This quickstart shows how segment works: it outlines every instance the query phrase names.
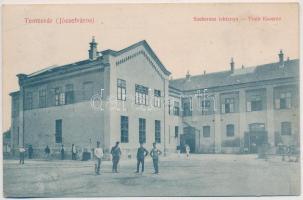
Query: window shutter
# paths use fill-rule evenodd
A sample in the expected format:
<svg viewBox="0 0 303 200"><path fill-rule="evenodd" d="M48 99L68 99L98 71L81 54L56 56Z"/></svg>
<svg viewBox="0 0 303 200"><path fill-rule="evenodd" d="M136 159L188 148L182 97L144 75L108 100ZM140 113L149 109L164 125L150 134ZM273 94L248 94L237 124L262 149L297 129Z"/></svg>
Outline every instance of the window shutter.
<svg viewBox="0 0 303 200"><path fill-rule="evenodd" d="M275 101L275 105L276 109L280 109L280 99L276 99Z"/></svg>
<svg viewBox="0 0 303 200"><path fill-rule="evenodd" d="M221 107L221 112L224 113L225 113L225 104L222 104Z"/></svg>
<svg viewBox="0 0 303 200"><path fill-rule="evenodd" d="M247 102L247 111L250 112L251 112L251 102Z"/></svg>

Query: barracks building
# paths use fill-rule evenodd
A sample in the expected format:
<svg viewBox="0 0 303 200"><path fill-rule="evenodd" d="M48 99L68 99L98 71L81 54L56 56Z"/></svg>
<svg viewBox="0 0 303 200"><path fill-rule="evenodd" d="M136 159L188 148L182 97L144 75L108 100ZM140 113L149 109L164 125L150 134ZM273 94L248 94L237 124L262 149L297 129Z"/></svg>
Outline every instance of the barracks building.
<svg viewBox="0 0 303 200"><path fill-rule="evenodd" d="M58 156L62 144L69 155L71 147L74 143L79 152L90 152L99 140L106 154L116 141L120 141L123 157L134 158L139 142L144 142L147 148L151 148L153 142L157 142L159 147L166 154L176 152L177 146L182 149L185 144L189 145L193 153L256 153L259 146L266 143L274 150L279 144L290 145L299 145L299 59L293 60L285 59L282 50L278 55L278 61L260 66L235 68L233 59L225 71L192 76L188 72L184 78L176 79L170 79L171 74L161 62L146 41L139 42L119 51L110 50L98 51L97 44L93 37L88 53L88 59L61 66L52 66L30 74L17 74L20 90L10 94L12 99L11 141L12 149L18 152L18 147L32 145L36 156L40 156L47 145L51 148L51 152L54 157Z"/></svg>

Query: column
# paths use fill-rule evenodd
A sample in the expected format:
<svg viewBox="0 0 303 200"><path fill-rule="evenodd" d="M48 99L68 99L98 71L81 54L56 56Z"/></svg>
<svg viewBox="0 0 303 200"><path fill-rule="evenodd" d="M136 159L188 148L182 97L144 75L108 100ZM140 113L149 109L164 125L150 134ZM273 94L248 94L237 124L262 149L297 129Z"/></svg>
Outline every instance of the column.
<svg viewBox="0 0 303 200"><path fill-rule="evenodd" d="M214 100L215 104L214 107L215 105L214 119L213 117L214 123L214 133L215 153L220 153L221 151L221 144L222 140L221 129L221 119L220 102L220 94L216 92Z"/></svg>
<svg viewBox="0 0 303 200"><path fill-rule="evenodd" d="M246 93L244 89L241 89L239 92L239 129L238 127L239 132L238 136L239 136L241 142L240 143L240 147L243 148L244 146L244 134L247 129L246 114Z"/></svg>
<svg viewBox="0 0 303 200"><path fill-rule="evenodd" d="M266 126L268 134L268 143L272 146L274 146L274 116L273 93L273 87L270 87L270 86L266 88L266 94L267 118L267 122Z"/></svg>

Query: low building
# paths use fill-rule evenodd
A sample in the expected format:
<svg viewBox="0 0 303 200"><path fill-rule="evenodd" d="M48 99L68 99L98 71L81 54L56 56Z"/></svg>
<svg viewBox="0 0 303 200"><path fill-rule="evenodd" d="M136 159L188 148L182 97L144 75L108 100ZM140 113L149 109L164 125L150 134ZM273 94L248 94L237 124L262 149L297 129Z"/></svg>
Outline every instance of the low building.
<svg viewBox="0 0 303 200"><path fill-rule="evenodd" d="M157 142L159 147L166 154L176 151L176 146L188 144L193 152L217 153L226 152L255 152L261 141L265 141L274 146L280 143L298 144L299 128L299 84L299 60L284 60L283 53L279 54L279 62L259 66L236 69L232 60L230 70L221 72L192 76L188 73L185 78L169 80L170 73L157 57L146 41L139 42L119 51L109 50L97 52L97 44L93 37L88 54L89 59L61 66L52 66L30 74L17 74L20 90L11 94L12 100L11 141L13 149L23 146L32 145L36 155L41 155L47 145L51 148L52 155L58 158L61 145L65 145L65 152L70 153L72 144L75 144L79 152L91 151L99 140L107 155L116 141L120 141L123 156L129 158L135 156L139 142L143 142L147 148L151 148L153 142Z"/></svg>

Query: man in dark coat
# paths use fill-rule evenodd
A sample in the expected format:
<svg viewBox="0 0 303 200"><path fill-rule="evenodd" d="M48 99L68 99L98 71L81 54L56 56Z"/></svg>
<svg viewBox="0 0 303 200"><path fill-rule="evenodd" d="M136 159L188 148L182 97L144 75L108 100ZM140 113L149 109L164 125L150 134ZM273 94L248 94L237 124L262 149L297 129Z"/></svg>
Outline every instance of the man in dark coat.
<svg viewBox="0 0 303 200"><path fill-rule="evenodd" d="M47 161L50 157L50 147L49 149L48 144L45 149L45 153Z"/></svg>
<svg viewBox="0 0 303 200"><path fill-rule="evenodd" d="M28 148L29 155L29 159L32 159L33 155L33 150L32 145L29 145L29 150Z"/></svg>
<svg viewBox="0 0 303 200"><path fill-rule="evenodd" d="M113 167L112 165L112 172L114 173L118 173L118 170L117 169L121 154L121 150L119 146L119 142L116 142L116 144L113 148L112 146L111 152L112 156Z"/></svg>
<svg viewBox="0 0 303 200"><path fill-rule="evenodd" d="M64 153L65 149L64 151L64 145L62 144L60 152L61 154L61 160L65 160L64 159L65 154L64 156L65 151Z"/></svg>
<svg viewBox="0 0 303 200"><path fill-rule="evenodd" d="M148 151L143 147L143 143L141 142L140 141L140 146L137 151L137 169L136 173L139 173L140 162L142 167L141 170L142 174L144 171L144 160L147 155L148 155Z"/></svg>

